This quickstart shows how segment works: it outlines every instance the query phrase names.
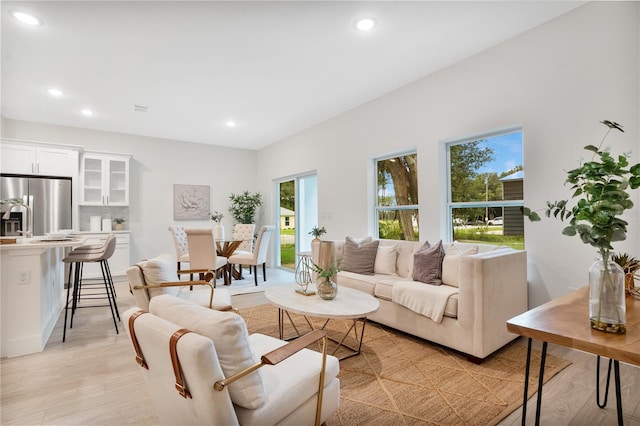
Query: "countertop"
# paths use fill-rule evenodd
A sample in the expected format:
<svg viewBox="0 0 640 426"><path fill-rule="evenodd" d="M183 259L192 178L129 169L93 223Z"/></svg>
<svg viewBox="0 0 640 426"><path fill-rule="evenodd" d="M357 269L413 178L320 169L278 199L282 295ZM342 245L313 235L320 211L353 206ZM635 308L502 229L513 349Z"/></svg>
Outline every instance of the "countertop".
<svg viewBox="0 0 640 426"><path fill-rule="evenodd" d="M45 241L46 237L42 236L43 237L23 238L17 238L17 242L13 244L0 244L0 251L24 250L33 249L42 249L60 247L73 247L82 245L86 239L84 236L78 236L69 240L59 241Z"/></svg>

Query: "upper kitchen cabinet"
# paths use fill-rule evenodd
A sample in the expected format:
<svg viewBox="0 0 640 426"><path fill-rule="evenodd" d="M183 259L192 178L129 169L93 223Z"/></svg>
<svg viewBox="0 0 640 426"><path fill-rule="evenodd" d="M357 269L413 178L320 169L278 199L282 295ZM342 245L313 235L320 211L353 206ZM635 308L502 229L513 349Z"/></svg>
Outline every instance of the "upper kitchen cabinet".
<svg viewBox="0 0 640 426"><path fill-rule="evenodd" d="M14 143L10 143L3 140L1 148L1 167L3 173L10 173L26 175L40 175L51 176L74 177L77 172L78 152L74 150L53 147Z"/></svg>
<svg viewBox="0 0 640 426"><path fill-rule="evenodd" d="M84 153L81 164L81 186L80 205L107 206L127 206L129 203L129 156L125 156L106 154Z"/></svg>

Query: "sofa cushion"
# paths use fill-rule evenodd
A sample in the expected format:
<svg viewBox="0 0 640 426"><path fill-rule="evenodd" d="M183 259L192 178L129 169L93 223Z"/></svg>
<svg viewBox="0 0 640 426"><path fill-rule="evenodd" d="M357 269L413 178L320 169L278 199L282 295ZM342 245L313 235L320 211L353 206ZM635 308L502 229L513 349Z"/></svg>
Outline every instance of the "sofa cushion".
<svg viewBox="0 0 640 426"><path fill-rule="evenodd" d="M174 282L178 280L176 269L176 264L172 262L170 256L166 255L162 255L145 261L139 262L138 265L142 267L142 268L146 285L157 285L166 282ZM169 294L174 296L178 295L180 288L178 287L166 287L162 288L149 288L148 291L150 298L164 294Z"/></svg>
<svg viewBox="0 0 640 426"><path fill-rule="evenodd" d="M259 362L259 357L255 355L249 343L249 337L245 322L238 314L231 312L221 312L203 307L182 299L167 295L152 297L149 308L151 313L175 324L193 331L212 340L224 375L228 377ZM257 370L229 385L229 394L234 404L253 409L262 406L266 400L261 371Z"/></svg>
<svg viewBox="0 0 640 426"><path fill-rule="evenodd" d="M457 244L452 244L447 251L443 261L442 270L442 283L456 287L459 287L460 283L460 267L463 257L475 254L479 251L477 246L470 247L465 249L460 248Z"/></svg>
<svg viewBox="0 0 640 426"><path fill-rule="evenodd" d="M414 254L414 263L412 276L413 280L429 284L436 285L442 284L442 264L445 254L441 239L437 244L432 247L427 247L428 242Z"/></svg>
<svg viewBox="0 0 640 426"><path fill-rule="evenodd" d="M350 272L368 275L372 275L374 271L375 260L379 244L379 240L368 241L366 240L359 243L350 237L347 237L345 241L344 252L342 263L342 269Z"/></svg>
<svg viewBox="0 0 640 426"><path fill-rule="evenodd" d="M374 265L374 274L396 275L396 257L397 259L396 246L398 245L384 245L386 246L379 245L378 247Z"/></svg>

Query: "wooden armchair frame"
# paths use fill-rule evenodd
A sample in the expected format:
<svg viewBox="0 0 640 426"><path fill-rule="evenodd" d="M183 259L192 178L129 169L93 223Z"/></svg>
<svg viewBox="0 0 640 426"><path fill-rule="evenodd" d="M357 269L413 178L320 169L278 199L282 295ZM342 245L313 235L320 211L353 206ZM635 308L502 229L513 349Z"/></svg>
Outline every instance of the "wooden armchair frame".
<svg viewBox="0 0 640 426"><path fill-rule="evenodd" d="M144 285L137 285L133 287L134 290L145 289L161 288L166 287L177 287L188 286L205 285L210 287L211 293L209 299L209 308L212 309L213 300L215 289L215 285L211 283L215 274L210 270L208 271L203 271L204 275L204 280L177 281L173 282L164 282L160 284L156 285L150 285L145 283ZM190 273L187 271L177 271L184 273ZM144 274L142 274L143 280L144 278Z"/></svg>

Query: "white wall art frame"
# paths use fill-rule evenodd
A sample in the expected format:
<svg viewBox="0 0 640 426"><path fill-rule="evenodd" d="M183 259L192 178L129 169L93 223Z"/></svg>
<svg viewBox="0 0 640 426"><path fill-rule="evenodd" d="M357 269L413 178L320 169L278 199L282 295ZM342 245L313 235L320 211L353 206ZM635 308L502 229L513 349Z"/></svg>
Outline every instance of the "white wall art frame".
<svg viewBox="0 0 640 426"><path fill-rule="evenodd" d="M204 220L209 219L210 211L210 187L207 185L196 185L174 184L174 194L173 198L174 212L174 220Z"/></svg>

